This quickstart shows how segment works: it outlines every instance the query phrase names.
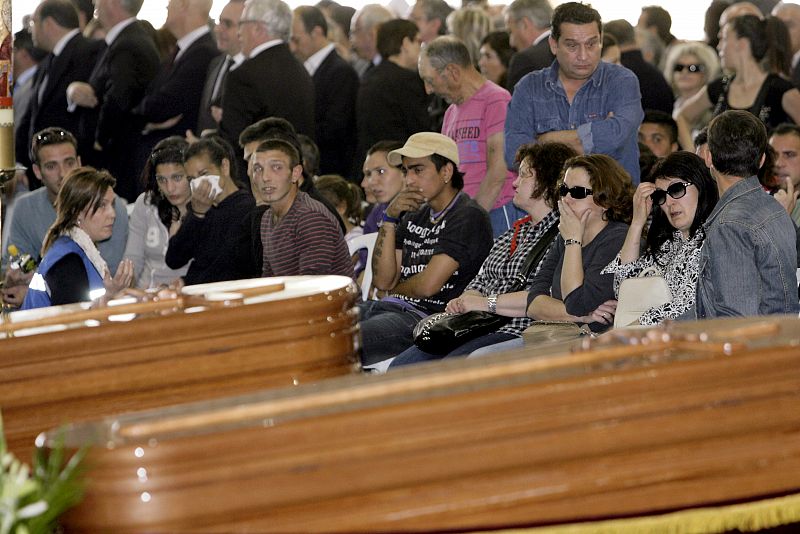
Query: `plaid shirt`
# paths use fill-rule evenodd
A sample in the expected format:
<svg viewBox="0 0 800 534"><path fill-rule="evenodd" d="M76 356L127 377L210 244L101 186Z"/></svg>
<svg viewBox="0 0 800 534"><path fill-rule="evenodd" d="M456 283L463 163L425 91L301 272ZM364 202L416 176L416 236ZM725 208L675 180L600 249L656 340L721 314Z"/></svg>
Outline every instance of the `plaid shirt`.
<svg viewBox="0 0 800 534"><path fill-rule="evenodd" d="M497 238L488 256L482 265L478 274L469 284L465 290L475 290L486 296L493 294L501 295L508 292L517 282L521 275L520 271L531 249L548 230L559 222L559 213L554 209L538 223L534 225L529 217L520 220L511 228ZM532 323L532 319L525 317L517 317L497 331L517 336L521 336L522 331ZM529 288L542 262L540 262L529 276L525 284L525 291ZM511 254L512 242L516 243L516 250ZM547 252L542 260L546 258Z"/></svg>

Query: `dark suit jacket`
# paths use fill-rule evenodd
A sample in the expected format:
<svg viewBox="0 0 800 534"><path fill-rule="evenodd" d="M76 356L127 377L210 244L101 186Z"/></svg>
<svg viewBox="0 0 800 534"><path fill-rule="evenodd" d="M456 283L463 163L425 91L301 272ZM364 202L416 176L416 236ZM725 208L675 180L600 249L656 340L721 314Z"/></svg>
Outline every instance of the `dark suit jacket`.
<svg viewBox="0 0 800 534"><path fill-rule="evenodd" d="M285 118L294 126L297 132L314 137L314 88L312 79L304 67L291 53L287 44L282 43L261 52L256 56L246 60L237 68L229 73L226 79L223 95L223 116L220 128L223 137L239 150L238 138L243 129L261 119L273 116Z"/></svg>
<svg viewBox="0 0 800 534"><path fill-rule="evenodd" d="M428 101L423 82L416 71L403 68L388 60L384 60L367 74L360 84L356 110L359 141L359 146L356 161L363 162L367 150L375 143L382 140L393 140L404 142L411 134L428 130L431 122L427 110Z"/></svg>
<svg viewBox="0 0 800 534"><path fill-rule="evenodd" d="M105 46L103 41L89 41L79 33L69 40L60 54L56 57L51 54L42 62L35 76L30 104L20 123L16 125L15 149L17 161L29 166L29 151L33 134L47 127L58 126L78 135L80 112L71 113L67 111L66 91L69 84L75 81L87 81L90 75L99 53ZM40 104L38 100L39 89L45 81L47 77Z"/></svg>
<svg viewBox="0 0 800 534"><path fill-rule="evenodd" d="M211 114L212 96L215 83L221 69L226 62L227 54L221 53L210 61L206 74L197 115L197 125L194 131L198 136L203 130L210 129L217 129L218 125Z"/></svg>
<svg viewBox="0 0 800 534"><path fill-rule="evenodd" d="M131 155L141 136L141 119L133 114L133 109L142 99L148 86L158 72L159 64L159 55L152 38L137 21L125 27L110 46L106 48L98 60L88 81L92 85L99 102L95 109L81 108L80 138L85 148L81 154L90 154L89 162L106 167L117 179L116 192L131 202L136 200L140 171L132 163ZM96 141L104 149L98 154L91 148Z"/></svg>
<svg viewBox="0 0 800 534"><path fill-rule="evenodd" d="M181 120L171 129L157 130L141 137L137 147L136 167L141 169L157 142L171 135L184 135L186 130L195 128L198 118L198 112L203 86L203 81L210 63L219 53L214 38L209 32L192 43L172 65L169 61L163 63L157 75L148 88L144 97L133 111L140 119L140 130L147 123L159 123L181 114Z"/></svg>
<svg viewBox="0 0 800 534"><path fill-rule="evenodd" d="M514 54L511 58L507 75L507 87L510 92L513 92L514 87L521 78L530 72L550 66L555 58L550 49L549 43L549 39L544 39L538 43L522 50Z"/></svg>
<svg viewBox="0 0 800 534"><path fill-rule="evenodd" d="M347 178L351 172L356 145L356 129L355 108L359 85L359 78L352 66L340 56L334 48L323 61L313 75L313 79L315 91L316 141L320 151L320 174L338 174Z"/></svg>
<svg viewBox="0 0 800 534"><path fill-rule="evenodd" d="M621 53L621 64L633 72L637 76L641 90L641 101L643 110L659 110L671 115L673 110L674 96L670 86L659 69L644 60L640 50L632 50Z"/></svg>

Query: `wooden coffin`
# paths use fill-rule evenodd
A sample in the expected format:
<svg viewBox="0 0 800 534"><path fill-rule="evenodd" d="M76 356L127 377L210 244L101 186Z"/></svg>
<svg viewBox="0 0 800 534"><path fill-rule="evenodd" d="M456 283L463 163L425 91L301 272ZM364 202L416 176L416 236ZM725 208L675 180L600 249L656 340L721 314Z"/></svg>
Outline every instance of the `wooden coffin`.
<svg viewBox="0 0 800 534"><path fill-rule="evenodd" d="M701 506L714 506L800 492L800 322L796 317L765 320L737 320L671 325L664 329L617 334L550 353L529 348L486 359L426 364L386 374L343 377L303 386L128 415L70 427L65 436L72 446L88 443L89 480L85 501L65 518L67 530L129 532L307 532L453 531L548 525L655 514Z"/></svg>
<svg viewBox="0 0 800 534"><path fill-rule="evenodd" d="M86 310L83 306L58 307L14 313L2 326L4 339L0 339L0 404L10 449L25 460L33 449L36 434L58 425L127 412L298 384L349 373L360 368L358 361L357 310L353 307L358 291L348 277L329 276L258 279L185 287L177 302L121 303L111 321L86 318L111 313L106 310ZM149 313L119 315L118 311L143 311L142 305Z"/></svg>

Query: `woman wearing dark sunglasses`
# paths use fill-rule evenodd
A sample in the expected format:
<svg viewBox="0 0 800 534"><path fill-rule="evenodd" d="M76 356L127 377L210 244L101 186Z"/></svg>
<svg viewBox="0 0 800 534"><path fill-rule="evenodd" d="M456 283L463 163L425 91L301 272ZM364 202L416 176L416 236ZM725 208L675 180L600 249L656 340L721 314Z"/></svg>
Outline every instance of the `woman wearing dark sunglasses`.
<svg viewBox="0 0 800 534"><path fill-rule="evenodd" d="M612 325L616 306L613 288L613 276L600 273L624 242L631 216L633 189L630 176L616 161L605 155L596 154L572 158L566 162L564 178L560 188L561 199L558 203L560 213L559 236L550 250L532 284L528 297L527 315L536 320L557 320L588 324L593 331L603 331Z"/></svg>
<svg viewBox="0 0 800 534"><path fill-rule="evenodd" d="M692 97L702 90L708 82L714 80L719 76L720 68L719 59L715 50L704 42L683 42L671 46L665 62L664 75L671 85L675 99L673 111L677 111ZM712 109L708 109L690 126L693 134L710 122Z"/></svg>
<svg viewBox="0 0 800 534"><path fill-rule="evenodd" d="M753 15L743 15L728 22L721 30L721 39L717 47L723 69L730 74L709 83L682 106L676 116L679 129L679 142L684 149L693 151L691 127L704 112L711 109L715 117L728 109L738 109L748 111L760 119L769 130L784 122L800 122L800 93L784 76L788 77L791 54L788 49L789 39L788 31L784 23L775 17L767 17L764 21Z"/></svg>
<svg viewBox="0 0 800 534"><path fill-rule="evenodd" d="M646 268L653 267L664 277L672 296L672 302L649 309L639 317L638 323L644 325L658 324L667 319L675 319L694 306L699 263L700 250L704 237L702 226L718 201L717 187L701 157L686 151L680 151L672 154L657 163L650 175L654 182L642 182L633 197L633 216L628 234L620 253L602 272L614 274L614 287L615 293L624 279L637 276ZM643 248L641 244L642 234L650 214L652 219Z"/></svg>

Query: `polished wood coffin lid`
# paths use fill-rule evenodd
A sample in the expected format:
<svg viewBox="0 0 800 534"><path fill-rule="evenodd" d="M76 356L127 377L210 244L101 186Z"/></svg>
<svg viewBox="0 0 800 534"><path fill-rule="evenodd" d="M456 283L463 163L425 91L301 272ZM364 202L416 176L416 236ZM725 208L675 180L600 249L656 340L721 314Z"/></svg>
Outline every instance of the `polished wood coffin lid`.
<svg viewBox="0 0 800 534"><path fill-rule="evenodd" d="M72 446L89 443L90 480L85 501L65 519L68 530L117 532L416 531L466 530L553 524L655 513L692 507L743 501L800 491L800 322L796 317L675 324L662 329L614 333L597 340L578 342L572 350L538 351L529 348L489 358L425 364L380 376L339 377L310 385L133 414L71 427L64 436Z"/></svg>
<svg viewBox="0 0 800 534"><path fill-rule="evenodd" d="M79 306L57 307L12 314L15 335L0 340L0 402L10 449L27 460L37 434L56 425L138 410L309 382L359 371L357 314L354 304L359 292L350 278L334 276L257 279L185 287L177 307L175 302L132 304L123 302L113 308L116 320L102 322L88 316L99 312ZM135 317L119 313L143 310L150 312Z"/></svg>

